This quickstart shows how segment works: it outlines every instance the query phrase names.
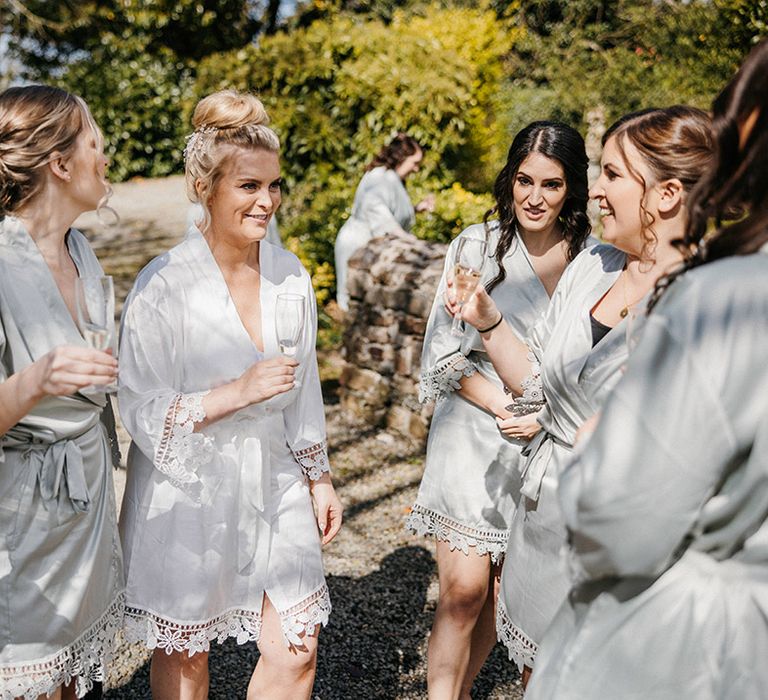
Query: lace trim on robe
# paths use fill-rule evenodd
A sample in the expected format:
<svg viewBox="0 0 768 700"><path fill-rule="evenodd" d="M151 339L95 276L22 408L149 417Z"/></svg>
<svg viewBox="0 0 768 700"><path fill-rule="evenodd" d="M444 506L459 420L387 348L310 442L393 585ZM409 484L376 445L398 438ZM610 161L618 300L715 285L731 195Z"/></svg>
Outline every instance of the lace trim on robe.
<svg viewBox="0 0 768 700"><path fill-rule="evenodd" d="M327 585L324 584L321 588L299 604L279 613L281 620L281 626L285 644L289 647L300 647L304 645L302 637L314 634L318 625L327 626L332 606Z"/></svg>
<svg viewBox="0 0 768 700"><path fill-rule="evenodd" d="M294 457L301 467L303 472L310 480L315 481L319 480L325 473L330 472L330 466L327 454L327 443L324 441L304 449L293 452Z"/></svg>
<svg viewBox="0 0 768 700"><path fill-rule="evenodd" d="M211 641L221 643L233 637L239 645L260 640L262 617L260 612L243 609L228 610L215 618L199 623L183 623L170 620L140 608L128 607L125 614L125 637L128 642L144 644L149 650L162 649L168 654L175 652L186 652L190 657L197 653L210 651ZM330 597L326 584L297 605L279 613L284 643L289 647L303 647L302 635L313 635L318 624L327 625L331 608Z"/></svg>
<svg viewBox="0 0 768 700"><path fill-rule="evenodd" d="M167 413L162 437L155 456L155 465L169 480L173 485L187 491L190 484L197 484L200 480L196 473L199 467L210 461L213 450L212 440L203 434L194 432L194 426L205 419L206 415L202 405L202 399L208 392L204 391L190 394L178 394L172 401Z"/></svg>
<svg viewBox="0 0 768 700"><path fill-rule="evenodd" d="M478 370L461 352L457 352L440 361L431 369L422 371L420 378L419 393L419 402L424 403L431 401L439 401L447 397L451 392L460 388L460 381L463 377L472 375Z"/></svg>
<svg viewBox="0 0 768 700"><path fill-rule="evenodd" d="M537 412L545 405L545 400L542 385L540 364L533 352L529 351L527 357L531 365L531 372L526 378L522 380L521 385L523 392L521 396L514 397L511 403L506 408L516 416L522 416ZM505 393L511 393L505 386Z"/></svg>
<svg viewBox="0 0 768 700"><path fill-rule="evenodd" d="M150 650L162 649L168 654L175 652L187 652L190 657L197 653L210 651L210 642L215 641L221 643L232 636L240 645L250 641L258 641L261 630L262 620L260 612L241 609L228 610L217 617L201 623L188 624L169 620L139 608L127 607L124 627L126 639L130 642L141 642Z"/></svg>
<svg viewBox="0 0 768 700"><path fill-rule="evenodd" d="M538 646L525 633L512 623L505 610L503 602L500 598L497 604L496 625L497 639L504 644L507 649L509 659L517 664L518 670L521 674L524 666L533 668Z"/></svg>
<svg viewBox="0 0 768 700"><path fill-rule="evenodd" d="M489 555L494 564L500 564L506 550L508 535L507 530L482 529L474 528L422 506L417 503L413 507L406 520L405 528L417 535L424 536L434 536L436 539L450 543L451 551L458 550L469 556L469 547L474 547L477 555Z"/></svg>
<svg viewBox="0 0 768 700"><path fill-rule="evenodd" d="M17 698L32 700L52 694L57 687L75 680L75 690L78 698L82 697L93 688L94 682L103 682L105 678L105 668L114 654L118 634L123 622L124 596L121 592L105 613L72 644L58 652L47 660L0 667L0 699L13 700Z"/></svg>

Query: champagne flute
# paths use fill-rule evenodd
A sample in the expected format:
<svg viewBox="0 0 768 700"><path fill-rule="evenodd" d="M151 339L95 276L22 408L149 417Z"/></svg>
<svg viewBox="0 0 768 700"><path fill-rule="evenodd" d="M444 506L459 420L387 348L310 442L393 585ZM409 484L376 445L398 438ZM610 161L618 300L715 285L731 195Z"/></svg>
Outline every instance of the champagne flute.
<svg viewBox="0 0 768 700"><path fill-rule="evenodd" d="M453 320L450 333L455 336L463 336L463 323L461 317L461 307L471 297L480 281L486 258L486 251L487 245L485 240L477 238L467 237L460 239L457 244L454 259L454 271L453 282L456 298L456 302L459 308Z"/></svg>
<svg viewBox="0 0 768 700"><path fill-rule="evenodd" d="M104 351L111 347L114 334L114 314L115 302L113 280L111 276L88 275L76 279L76 310L78 326L88 346L94 349ZM116 386L112 384L105 387L88 387L88 389L99 389L109 391L116 391Z"/></svg>
<svg viewBox="0 0 768 700"><path fill-rule="evenodd" d="M277 296L275 316L275 324L278 343L280 351L285 357L295 357L304 326L305 310L305 297L299 294L282 293Z"/></svg>

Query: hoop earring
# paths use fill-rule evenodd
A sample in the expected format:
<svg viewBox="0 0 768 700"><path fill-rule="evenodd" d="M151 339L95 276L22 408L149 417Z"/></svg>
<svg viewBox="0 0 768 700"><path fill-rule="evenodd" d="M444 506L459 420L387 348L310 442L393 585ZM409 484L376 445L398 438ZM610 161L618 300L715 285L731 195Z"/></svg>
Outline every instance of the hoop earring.
<svg viewBox="0 0 768 700"><path fill-rule="evenodd" d="M107 191L97 206L96 213L97 220L105 227L113 227L120 223L120 217L116 210L109 206L108 202L113 193L112 186L107 184Z"/></svg>

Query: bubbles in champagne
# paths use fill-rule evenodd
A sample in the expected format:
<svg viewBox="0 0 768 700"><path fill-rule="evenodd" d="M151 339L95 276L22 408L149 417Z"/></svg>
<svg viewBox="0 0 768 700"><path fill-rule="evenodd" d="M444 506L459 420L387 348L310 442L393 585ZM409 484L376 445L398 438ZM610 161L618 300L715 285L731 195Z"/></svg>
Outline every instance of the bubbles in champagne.
<svg viewBox="0 0 768 700"><path fill-rule="evenodd" d="M479 270L457 264L454 269L454 284L456 292L456 302L460 305L464 304L470 297L476 288L481 278L481 274Z"/></svg>

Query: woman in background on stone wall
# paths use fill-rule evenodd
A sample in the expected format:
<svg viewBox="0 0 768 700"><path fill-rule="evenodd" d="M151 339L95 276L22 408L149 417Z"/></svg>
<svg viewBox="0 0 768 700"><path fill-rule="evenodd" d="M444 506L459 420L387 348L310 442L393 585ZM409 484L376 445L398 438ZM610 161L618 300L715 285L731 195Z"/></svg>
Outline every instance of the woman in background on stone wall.
<svg viewBox="0 0 768 700"><path fill-rule="evenodd" d="M531 444L524 469L520 504L513 518L499 593L497 631L518 666L532 668L537 646L571 586L565 556L566 534L557 498L558 476L572 452L577 431L597 412L622 373L628 355L627 342L634 307L650 292L659 278L679 264L682 254L671 242L684 234L688 195L711 161L710 120L704 111L680 106L641 112L622 118L605 133L600 176L589 193L600 204L604 240L613 245L596 245L582 252L564 273L547 311L531 329L524 343L497 308L495 301L480 288L464 306L461 315L478 329L493 328L479 336L503 383L517 394L524 392L529 376L539 374L546 404L538 419L542 428ZM648 518L653 519L653 505L648 502ZM653 402L641 408L654 411Z"/></svg>
<svg viewBox="0 0 768 700"><path fill-rule="evenodd" d="M71 227L78 215L105 203L109 191L102 137L83 100L60 89L37 85L11 88L0 94L0 267L0 610L0 696L7 698L81 698L94 683L102 680L123 619L123 576L115 510L111 452L108 437L116 440L109 401L102 387L116 380L118 363L110 353L89 348L76 323L76 280L83 276L103 276L103 271L84 235Z"/></svg>
<svg viewBox="0 0 768 700"><path fill-rule="evenodd" d="M248 698L309 699L314 681L320 625L327 623L331 607L321 559L321 545L332 540L341 525L341 506L331 484L325 438L324 412L315 352L316 304L310 277L294 255L276 246L263 244L269 220L281 203L279 143L260 101L253 96L226 90L201 99L192 117L195 129L185 152L187 193L192 201L202 201L207 215L201 229L192 228L183 242L142 270L124 308L121 344L120 410L132 440L121 522L127 572L126 628L128 636L152 649L151 687L155 700L198 700L208 696L208 656L211 642L234 638L240 643L256 641L261 654L248 686ZM281 293L305 298L302 331L292 356L281 356L275 321Z"/></svg>
<svg viewBox="0 0 768 700"><path fill-rule="evenodd" d="M521 131L513 140L506 164L497 177L494 190L497 206L486 215L487 223L470 226L451 244L428 324L422 358L421 400L437 400L428 442L426 467L416 502L406 523L409 530L436 537L440 595L428 649L429 697L441 700L451 698L468 700L473 682L495 642L494 617L500 563L506 546L509 524L518 499L520 451L539 428L534 416L541 407L540 390L534 381L524 396L515 400L504 391L502 383L485 353L478 333L469 326L461 338L451 334L452 319L442 303L447 279L452 273L457 240L468 237L487 238L487 264L482 282L513 329L522 339L545 309L566 264L580 253L591 230L586 212L588 161L583 140L576 130L557 122L535 122ZM498 214L498 221L487 222L491 214Z"/></svg>
<svg viewBox="0 0 768 700"><path fill-rule="evenodd" d="M432 211L434 207L434 195L428 196L414 207L403 182L412 173L418 171L423 155L422 148L414 138L404 133L398 133L372 160L357 188L350 217L340 230L335 241L335 268L338 306L346 312L349 306L349 295L346 287L348 261L356 251L367 244L372 238L387 234L408 234L413 225L415 212Z"/></svg>
<svg viewBox="0 0 768 700"><path fill-rule="evenodd" d="M768 421L768 160L768 41L761 42L747 58L742 68L712 105L716 162L705 173L690 200L690 221L680 247L688 256L683 272L660 285L661 301L653 308L623 378L606 403L597 430L560 479L560 501L571 536L577 584L543 639L526 700L651 699L739 700L768 698ZM719 227L701 243L711 221ZM721 228L720 220L737 219Z"/></svg>

